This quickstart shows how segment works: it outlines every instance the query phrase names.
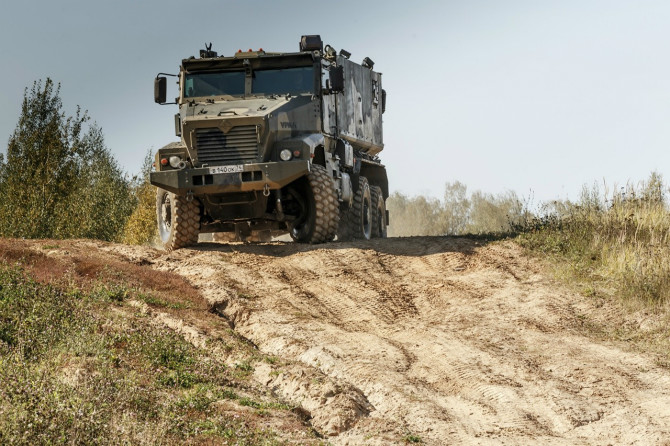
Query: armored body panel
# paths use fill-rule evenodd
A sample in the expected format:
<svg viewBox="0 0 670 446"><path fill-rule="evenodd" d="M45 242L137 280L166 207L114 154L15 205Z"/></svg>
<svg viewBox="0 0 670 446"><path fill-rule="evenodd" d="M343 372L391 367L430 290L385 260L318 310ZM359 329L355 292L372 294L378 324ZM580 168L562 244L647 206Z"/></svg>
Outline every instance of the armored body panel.
<svg viewBox="0 0 670 446"><path fill-rule="evenodd" d="M337 59L337 65L344 68L344 91L337 96L337 124L340 138L360 147L371 155L379 153L383 148L382 121L382 93L381 74L375 72L371 69L355 63L340 55Z"/></svg>

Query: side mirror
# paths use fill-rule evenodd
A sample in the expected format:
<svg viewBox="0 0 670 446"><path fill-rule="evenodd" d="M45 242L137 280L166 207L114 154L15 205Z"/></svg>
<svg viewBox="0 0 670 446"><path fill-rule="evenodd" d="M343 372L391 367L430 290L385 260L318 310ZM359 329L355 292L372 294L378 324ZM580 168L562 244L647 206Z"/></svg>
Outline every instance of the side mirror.
<svg viewBox="0 0 670 446"><path fill-rule="evenodd" d="M382 115L385 111L386 105L386 99L387 95L385 90L383 88L382 90Z"/></svg>
<svg viewBox="0 0 670 446"><path fill-rule="evenodd" d="M344 71L343 66L331 67L329 71L330 87L331 92L344 92Z"/></svg>
<svg viewBox="0 0 670 446"><path fill-rule="evenodd" d="M154 81L154 98L156 103L161 104L165 104L166 100L167 81L166 77L157 77Z"/></svg>

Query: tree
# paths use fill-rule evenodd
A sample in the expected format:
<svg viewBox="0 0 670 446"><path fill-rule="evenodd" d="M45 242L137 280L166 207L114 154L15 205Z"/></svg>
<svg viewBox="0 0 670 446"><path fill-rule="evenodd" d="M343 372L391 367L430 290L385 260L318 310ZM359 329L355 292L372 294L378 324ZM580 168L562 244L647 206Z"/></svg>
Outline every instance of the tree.
<svg viewBox="0 0 670 446"><path fill-rule="evenodd" d="M442 203L437 199L430 197L421 196L413 197L408 197L398 192L394 192L387 200L387 207L391 215L391 223L389 227L389 235L394 236L441 235L447 234L447 221Z"/></svg>
<svg viewBox="0 0 670 446"><path fill-rule="evenodd" d="M128 182L104 143L102 132L95 124L84 129L90 117L78 107L74 116L65 116L60 95L60 87L49 78L44 82L36 80L30 90L25 90L20 117L16 128L9 141L6 160L0 164L0 236L60 238L82 237L109 240L117 238L134 206Z"/></svg>
<svg viewBox="0 0 670 446"><path fill-rule="evenodd" d="M133 212L128 219L124 228L122 242L129 244L145 244L155 242L157 237L156 212L156 188L150 184L149 177L152 167L153 156L150 149L145 157L142 169L141 175L135 178L132 184L132 188L135 199L137 203Z"/></svg>
<svg viewBox="0 0 670 446"><path fill-rule="evenodd" d="M446 234L451 235L455 235L464 233L470 217L470 202L467 196L467 186L458 181L452 182L447 182L445 186L444 204L445 212L445 217L447 221L447 230Z"/></svg>
<svg viewBox="0 0 670 446"><path fill-rule="evenodd" d="M466 228L465 232L473 234L498 233L510 231L512 224L519 222L524 214L524 206L513 191L509 191L495 195L484 193L480 191L475 191L470 198L470 212L469 223Z"/></svg>

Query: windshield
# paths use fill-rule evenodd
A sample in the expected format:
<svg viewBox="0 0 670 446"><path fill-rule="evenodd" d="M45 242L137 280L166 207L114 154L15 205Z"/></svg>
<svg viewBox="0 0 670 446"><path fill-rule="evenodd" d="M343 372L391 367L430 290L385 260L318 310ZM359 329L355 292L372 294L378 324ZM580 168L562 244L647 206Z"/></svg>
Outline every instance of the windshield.
<svg viewBox="0 0 670 446"><path fill-rule="evenodd" d="M274 69L260 69L252 71L252 85L250 94L259 95L314 93L314 71L312 66L297 67ZM226 72L186 73L184 80L184 98L211 96L241 96L245 94L245 71L228 71Z"/></svg>
<svg viewBox="0 0 670 446"><path fill-rule="evenodd" d="M244 95L245 89L245 74L242 70L238 72L198 73L186 73L185 79L184 98L208 96L233 95Z"/></svg>
<svg viewBox="0 0 670 446"><path fill-rule="evenodd" d="M278 69L256 70L253 73L252 88L252 94L274 94L291 93L295 94L302 93L312 93L314 89L314 85L313 66L299 67Z"/></svg>

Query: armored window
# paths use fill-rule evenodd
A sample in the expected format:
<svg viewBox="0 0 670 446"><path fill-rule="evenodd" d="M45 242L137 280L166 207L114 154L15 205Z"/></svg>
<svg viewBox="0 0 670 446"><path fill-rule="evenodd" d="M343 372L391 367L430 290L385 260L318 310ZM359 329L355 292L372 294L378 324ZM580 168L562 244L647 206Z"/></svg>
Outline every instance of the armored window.
<svg viewBox="0 0 670 446"><path fill-rule="evenodd" d="M245 73L242 71L235 72L201 73L188 73L185 75L184 98L211 96L220 96L229 95L236 96L245 94Z"/></svg>
<svg viewBox="0 0 670 446"><path fill-rule="evenodd" d="M314 93L314 69L312 65L305 67L297 67L277 69L253 70L252 94L284 94L289 93L293 94L310 93Z"/></svg>

